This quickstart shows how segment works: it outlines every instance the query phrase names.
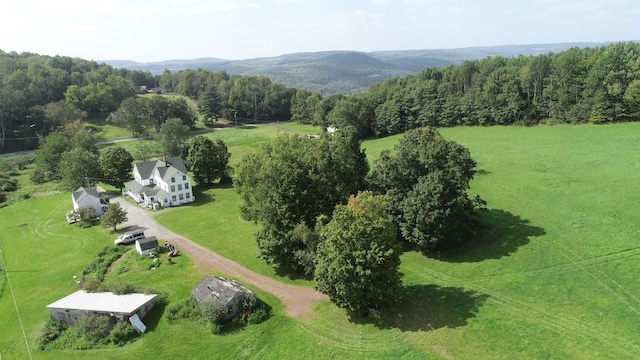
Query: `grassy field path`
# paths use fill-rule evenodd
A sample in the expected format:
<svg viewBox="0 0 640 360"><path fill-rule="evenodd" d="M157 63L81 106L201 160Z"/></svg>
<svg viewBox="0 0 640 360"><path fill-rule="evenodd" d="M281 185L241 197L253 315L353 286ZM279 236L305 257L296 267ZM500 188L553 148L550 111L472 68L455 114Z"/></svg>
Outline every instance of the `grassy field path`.
<svg viewBox="0 0 640 360"><path fill-rule="evenodd" d="M315 303L322 299L329 299L325 295L311 288L283 283L250 270L218 254L195 243L188 239L169 230L157 223L150 212L120 197L115 197L110 200L117 202L128 212L128 221L120 226L124 227L129 226L143 228L146 236L155 236L176 246L180 252L190 257L196 266L205 272L219 272L236 279L242 283L254 286L279 298L285 306L286 313L292 317L297 318L310 311Z"/></svg>

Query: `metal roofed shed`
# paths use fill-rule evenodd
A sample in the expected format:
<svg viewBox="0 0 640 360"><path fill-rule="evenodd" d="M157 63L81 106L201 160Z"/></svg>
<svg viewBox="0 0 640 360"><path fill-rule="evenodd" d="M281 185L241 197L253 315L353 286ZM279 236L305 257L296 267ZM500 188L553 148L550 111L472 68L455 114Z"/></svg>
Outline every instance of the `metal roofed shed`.
<svg viewBox="0 0 640 360"><path fill-rule="evenodd" d="M108 316L119 322L129 321L132 316L137 314L142 319L155 305L157 295L137 293L118 295L110 292L90 293L83 290L79 290L59 300L52 303L47 306L53 319L69 325L75 324L81 316L88 315L101 315Z"/></svg>

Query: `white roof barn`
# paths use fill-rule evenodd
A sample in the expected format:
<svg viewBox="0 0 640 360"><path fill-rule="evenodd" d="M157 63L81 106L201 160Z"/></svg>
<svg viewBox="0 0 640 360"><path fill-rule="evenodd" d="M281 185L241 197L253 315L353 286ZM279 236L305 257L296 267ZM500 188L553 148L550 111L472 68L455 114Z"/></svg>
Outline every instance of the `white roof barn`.
<svg viewBox="0 0 640 360"><path fill-rule="evenodd" d="M88 315L101 315L115 317L118 322L128 321L130 317L137 314L142 319L155 304L157 294L148 294L136 293L119 295L109 292L91 293L83 290L79 290L59 300L52 303L47 306L53 319L70 325L75 323L81 316Z"/></svg>

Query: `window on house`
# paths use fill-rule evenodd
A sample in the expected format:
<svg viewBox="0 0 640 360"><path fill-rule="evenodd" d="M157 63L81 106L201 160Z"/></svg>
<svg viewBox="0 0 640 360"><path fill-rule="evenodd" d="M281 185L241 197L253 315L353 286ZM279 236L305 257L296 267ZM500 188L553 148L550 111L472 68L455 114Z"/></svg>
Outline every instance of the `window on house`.
<svg viewBox="0 0 640 360"><path fill-rule="evenodd" d="M174 201L176 201L176 196L174 195L172 195L172 201L176 202Z"/></svg>
<svg viewBox="0 0 640 360"><path fill-rule="evenodd" d="M182 184L179 184L178 187L178 191L181 191L182 189Z"/></svg>
<svg viewBox="0 0 640 360"><path fill-rule="evenodd" d="M172 183L175 182L175 177L172 177L171 180Z"/></svg>
<svg viewBox="0 0 640 360"><path fill-rule="evenodd" d="M185 183L184 186L185 189L189 189L189 183Z"/></svg>
<svg viewBox="0 0 640 360"><path fill-rule="evenodd" d="M186 198L189 199L190 198L190 194L188 193L186 193Z"/></svg>
<svg viewBox="0 0 640 360"><path fill-rule="evenodd" d="M170 188L172 189L169 191L174 192L175 192L175 186L173 185L172 184Z"/></svg>
<svg viewBox="0 0 640 360"><path fill-rule="evenodd" d="M185 180L186 182L186 175L184 175L182 177L184 182Z"/></svg>
<svg viewBox="0 0 640 360"><path fill-rule="evenodd" d="M183 194L179 194L179 200L183 200Z"/></svg>

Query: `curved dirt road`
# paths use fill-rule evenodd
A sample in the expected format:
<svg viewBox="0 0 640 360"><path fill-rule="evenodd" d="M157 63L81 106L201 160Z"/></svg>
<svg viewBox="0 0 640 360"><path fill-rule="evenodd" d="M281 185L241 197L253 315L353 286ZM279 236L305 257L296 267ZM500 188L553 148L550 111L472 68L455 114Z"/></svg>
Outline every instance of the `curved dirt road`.
<svg viewBox="0 0 640 360"><path fill-rule="evenodd" d="M212 251L201 246L182 236L172 232L156 222L150 212L119 197L115 197L110 200L120 203L123 208L127 210L129 220L120 226L136 226L145 229L145 236L155 236L176 246L180 252L189 256L197 267L206 271L216 271L237 279L241 282L252 285L277 297L284 303L286 312L288 315L296 318L311 310L312 306L320 299L328 299L327 296L311 288L292 285L283 283L250 270Z"/></svg>

